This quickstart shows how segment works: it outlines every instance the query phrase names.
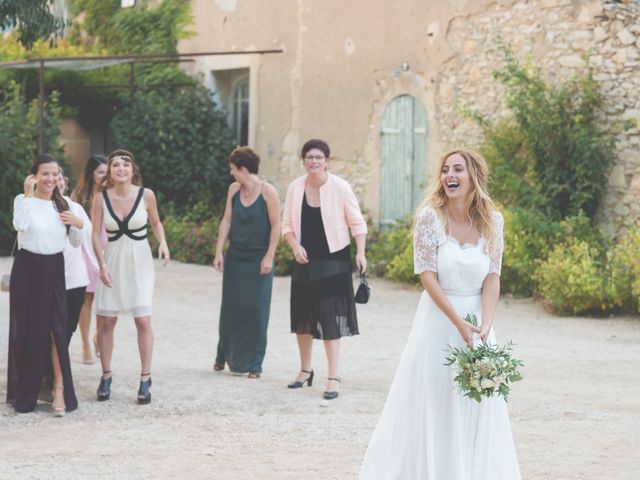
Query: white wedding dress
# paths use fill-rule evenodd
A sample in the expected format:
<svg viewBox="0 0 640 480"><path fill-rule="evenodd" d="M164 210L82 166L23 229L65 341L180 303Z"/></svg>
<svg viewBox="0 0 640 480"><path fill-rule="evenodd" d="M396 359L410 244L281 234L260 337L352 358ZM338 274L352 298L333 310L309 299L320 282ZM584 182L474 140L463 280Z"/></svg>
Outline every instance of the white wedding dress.
<svg viewBox="0 0 640 480"><path fill-rule="evenodd" d="M458 331L424 291L417 309L411 333L403 353L383 411L366 451L359 480L520 480L520 475L513 442L506 402L501 398L483 399L481 403L463 396L455 390L451 368L444 365L448 345L462 347L464 343ZM497 238L491 251L485 253L483 238L475 245L461 245L453 238L445 234L442 222L432 208L425 208L418 217L414 234L414 262L417 275L427 270L437 272L439 282L457 312L462 316L474 313L481 322L481 287L486 276L491 272L500 273L503 244L502 232L503 218L497 211L493 217ZM488 339L495 343L495 334L492 330Z"/></svg>

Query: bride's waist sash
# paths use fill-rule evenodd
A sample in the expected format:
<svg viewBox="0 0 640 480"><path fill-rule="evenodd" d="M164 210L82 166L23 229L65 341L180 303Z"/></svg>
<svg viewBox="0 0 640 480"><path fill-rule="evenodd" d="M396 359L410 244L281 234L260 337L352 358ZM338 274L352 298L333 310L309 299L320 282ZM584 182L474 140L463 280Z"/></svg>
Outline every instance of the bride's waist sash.
<svg viewBox="0 0 640 480"><path fill-rule="evenodd" d="M461 297L476 296L480 295L482 290L480 289L465 290L461 290L443 289L444 293L448 296L459 296Z"/></svg>

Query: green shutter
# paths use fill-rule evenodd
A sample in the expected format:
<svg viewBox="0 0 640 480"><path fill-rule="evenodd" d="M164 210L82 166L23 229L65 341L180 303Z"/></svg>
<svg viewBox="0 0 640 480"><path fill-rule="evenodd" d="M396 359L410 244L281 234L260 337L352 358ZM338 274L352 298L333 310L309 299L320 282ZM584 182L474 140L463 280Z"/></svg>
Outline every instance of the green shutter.
<svg viewBox="0 0 640 480"><path fill-rule="evenodd" d="M412 97L407 94L393 98L386 108L383 117L381 129L381 159L380 192L380 224L384 225L411 214L422 200L424 192L424 182L426 175L426 144L427 136L426 113L420 104Z"/></svg>

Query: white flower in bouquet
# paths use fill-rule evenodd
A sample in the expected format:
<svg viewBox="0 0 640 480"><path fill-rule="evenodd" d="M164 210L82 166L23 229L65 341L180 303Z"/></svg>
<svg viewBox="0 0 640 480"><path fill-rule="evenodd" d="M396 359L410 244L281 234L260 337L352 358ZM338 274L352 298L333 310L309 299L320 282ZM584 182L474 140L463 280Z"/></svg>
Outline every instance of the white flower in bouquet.
<svg viewBox="0 0 640 480"><path fill-rule="evenodd" d="M493 380L489 378L484 378L480 383L481 388L484 389L488 389L494 387L496 384L497 383Z"/></svg>

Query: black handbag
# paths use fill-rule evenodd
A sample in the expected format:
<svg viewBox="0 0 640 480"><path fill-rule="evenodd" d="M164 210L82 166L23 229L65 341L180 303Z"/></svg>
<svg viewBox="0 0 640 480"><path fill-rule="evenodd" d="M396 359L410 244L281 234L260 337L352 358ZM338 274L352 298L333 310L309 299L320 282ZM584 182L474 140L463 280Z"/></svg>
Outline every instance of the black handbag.
<svg viewBox="0 0 640 480"><path fill-rule="evenodd" d="M370 296L370 292L371 288L368 284L365 273L361 273L360 276L360 285L359 285L354 298L355 302L360 304L364 304L368 303Z"/></svg>

